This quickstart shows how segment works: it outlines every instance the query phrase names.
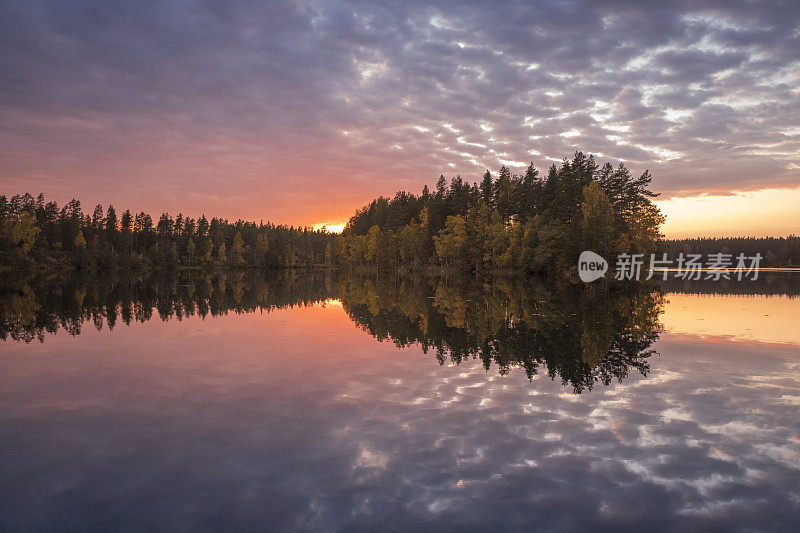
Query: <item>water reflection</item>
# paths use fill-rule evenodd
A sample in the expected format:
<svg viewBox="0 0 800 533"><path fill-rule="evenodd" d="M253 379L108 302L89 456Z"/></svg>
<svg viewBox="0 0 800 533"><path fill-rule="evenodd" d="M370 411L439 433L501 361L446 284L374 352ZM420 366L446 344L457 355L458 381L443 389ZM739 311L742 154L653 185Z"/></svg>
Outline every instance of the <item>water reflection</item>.
<svg viewBox="0 0 800 533"><path fill-rule="evenodd" d="M37 339L43 343L46 335L64 329L77 336L88 321L100 332L105 327L112 331L119 323L145 322L157 317L164 321L195 316L203 318L235 313L246 313L318 303L331 296L331 277L324 272L310 270L302 273L289 270L267 276L239 272L234 274L200 275L191 271L182 273L165 272L134 276L117 273L88 277L78 275L55 279L9 280L0 285L0 338L28 342Z"/></svg>
<svg viewBox="0 0 800 533"><path fill-rule="evenodd" d="M637 284L606 290L568 284L544 284L518 279L502 279L484 283L464 281L450 282L440 279L411 282L385 278L376 280L345 280L341 291L343 306L352 320L378 340L390 340L400 348L417 342L426 354L431 349L441 364L448 362L459 364L468 359L479 359L487 371L494 363L504 375L513 367L523 368L529 380L543 369L552 379L559 378L576 392L591 388L595 382L608 384L614 379L621 380L634 370L646 375L649 369L648 358L656 352L650 347L658 337L660 326L658 319L663 303L662 293L656 287Z"/></svg>
<svg viewBox="0 0 800 533"><path fill-rule="evenodd" d="M379 341L389 340L401 349L417 343L425 353L432 352L440 364L479 359L487 371L495 364L502 376L514 368L522 368L529 379L543 371L579 393L599 382L607 385L615 379L620 381L634 371L647 376L653 343L661 330L658 318L663 306L663 294L656 286L640 284L609 287L537 282L514 278L501 278L491 282L465 278L456 279L343 276L323 271L281 271L267 275L233 275L163 274L134 279L113 277L64 279L8 286L0 302L0 338L22 341L45 340L46 334L63 329L76 336L88 322L98 330L159 318L165 320L252 312L332 301L340 303L352 321Z"/></svg>
<svg viewBox="0 0 800 533"><path fill-rule="evenodd" d="M319 272L265 278L192 276L18 283L5 294L2 322L7 341L0 344L0 530L454 530L756 530L797 531L800 526L800 388L797 343L772 344L715 336L719 328L694 333L692 322L669 318L679 300L642 287L606 293L506 280L485 285L466 280L340 278ZM575 383L586 388L586 368L603 368L591 355L640 343L645 348L628 357L651 367L646 377L632 365L625 380L572 395ZM755 295L749 308L775 316L792 297ZM724 296L680 293L718 303L719 314L729 307ZM667 331L660 333L654 315L662 308ZM486 372L482 348L487 341L492 370ZM575 362L563 363L550 350L571 354ZM529 380L526 364L539 363ZM716 308L695 310L698 318Z"/></svg>

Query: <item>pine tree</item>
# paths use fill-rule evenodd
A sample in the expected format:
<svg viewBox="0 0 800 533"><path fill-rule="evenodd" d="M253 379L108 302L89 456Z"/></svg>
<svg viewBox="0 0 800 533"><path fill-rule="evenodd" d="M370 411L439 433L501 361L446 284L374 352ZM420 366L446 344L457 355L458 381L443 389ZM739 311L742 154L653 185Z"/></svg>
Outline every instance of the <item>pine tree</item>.
<svg viewBox="0 0 800 533"><path fill-rule="evenodd" d="M113 205L109 205L106 213L105 222L105 229L110 238L116 231L117 229L117 217L116 212Z"/></svg>
<svg viewBox="0 0 800 533"><path fill-rule="evenodd" d="M494 202L495 192L493 180L490 172L487 169L483 176L480 186L480 191L481 197L483 201L486 205L491 207L494 206Z"/></svg>
<svg viewBox="0 0 800 533"><path fill-rule="evenodd" d="M527 169L518 189L517 200L517 206L520 222L523 223L536 214L538 211L542 186L538 170L536 170L531 162Z"/></svg>
<svg viewBox="0 0 800 533"><path fill-rule="evenodd" d="M499 176L494 188L494 202L493 206L497 209L503 221L507 223L515 212L514 207L515 190L514 183L510 170L503 164L499 172Z"/></svg>

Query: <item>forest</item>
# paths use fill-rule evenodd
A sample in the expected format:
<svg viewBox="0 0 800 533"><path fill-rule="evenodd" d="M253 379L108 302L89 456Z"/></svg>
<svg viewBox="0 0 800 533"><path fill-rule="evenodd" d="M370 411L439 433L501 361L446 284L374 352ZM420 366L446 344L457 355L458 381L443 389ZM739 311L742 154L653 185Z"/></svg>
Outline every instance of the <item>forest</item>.
<svg viewBox="0 0 800 533"><path fill-rule="evenodd" d="M523 175L513 174L507 166L501 166L496 178L487 170L480 183L467 183L459 175L448 182L441 175L433 191L425 187L420 195L400 191L391 199L381 197L359 210L349 221L344 231L346 259L350 263L392 268L436 265L471 271L489 271L562 272L574 265L580 252L589 248L607 258L621 252L649 254L655 252L662 237L659 227L665 219L651 199L658 195L648 189L652 179L648 171L636 178L624 165L598 164L593 157L577 151L572 159L564 159L560 166L553 164L544 176L531 164Z"/></svg>
<svg viewBox="0 0 800 533"><path fill-rule="evenodd" d="M147 213L118 212L113 205L96 205L91 214L83 212L80 201L72 200L61 208L54 202L46 202L42 194L35 198L30 194L0 197L0 257L5 268L71 269L92 271L114 269L138 270L157 269L219 269L333 266L335 239L326 232L280 225L201 217L197 219L179 214L175 218L165 213L155 220Z"/></svg>
<svg viewBox="0 0 800 533"><path fill-rule="evenodd" d="M660 238L659 226L664 219L650 199L656 195L647 189L652 179L647 172L635 179L624 166L598 165L593 158L577 151L573 159L551 167L545 178L531 165L522 177L501 166L496 178L487 170L480 184L464 182L459 175L448 183L442 175L432 192L426 186L418 196L401 190L391 199L380 197L355 213L340 236L312 229L214 218L161 215L157 220L145 212L118 211L114 206L97 205L91 213L84 212L80 201L73 200L62 206L28 194L0 198L0 255L5 269L35 267L47 269L72 268L77 270L198 268L203 269L360 266L381 269L415 269L432 267L476 271L557 271L573 264L580 250L587 248L610 255L618 251L653 252Z"/></svg>
<svg viewBox="0 0 800 533"><path fill-rule="evenodd" d="M672 257L680 253L762 253L762 266L800 266L800 237L664 240L659 228L665 219L651 199L658 195L650 190L651 177L648 171L636 178L624 165L598 164L593 157L577 151L572 158L551 166L544 176L531 164L521 176L502 166L495 176L487 170L480 181L470 183L457 176L447 180L441 175L433 190L426 185L419 195L401 190L391 198L379 197L355 212L341 235L308 228L215 218L162 214L157 220L145 212L118 211L113 205L94 207L91 213L84 212L80 201L74 199L61 207L39 195L0 196L0 270L69 270L96 271L120 269L137 271L187 269L214 271L248 268L279 268L340 267L407 272L424 271L468 271L486 273L568 273L582 250L590 249L609 259L619 253L647 254L666 252Z"/></svg>

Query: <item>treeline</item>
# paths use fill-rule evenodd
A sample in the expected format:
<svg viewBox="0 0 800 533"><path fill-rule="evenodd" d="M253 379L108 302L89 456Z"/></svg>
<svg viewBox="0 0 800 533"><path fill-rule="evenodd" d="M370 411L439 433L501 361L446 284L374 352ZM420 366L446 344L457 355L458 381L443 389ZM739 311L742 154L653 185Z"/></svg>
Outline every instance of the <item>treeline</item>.
<svg viewBox="0 0 800 533"><path fill-rule="evenodd" d="M516 175L503 165L495 178L488 170L480 182L469 183L458 176L448 181L441 175L433 191L426 186L419 195L400 190L393 198L379 197L356 212L340 235L299 227L212 218L162 215L156 220L147 213L118 212L113 206L97 205L90 214L83 211L80 201L72 200L62 207L40 195L0 196L0 269L76 269L92 271L112 269L212 269L322 267L361 267L410 271L433 267L467 271L570 272L582 250L590 249L609 259L620 253L646 254L666 251L672 259L681 254L743 253L747 256L763 255L761 266L778 267L800 266L800 237L762 238L687 239L663 241L659 228L665 219L653 202L648 171L635 178L624 165L598 164L593 157L577 151L573 158L551 166L544 177L531 164L523 175Z"/></svg>
<svg viewBox="0 0 800 533"><path fill-rule="evenodd" d="M661 237L659 230L664 218L651 200L656 194L650 191L651 175L647 172L635 178L623 164L615 167L609 163L601 166L593 158L577 151L571 160L565 159L560 166L552 165L544 177L531 164L524 175L516 175L503 165L496 178L487 171L479 183L467 183L459 176L448 182L441 176L433 192L426 186L420 195L400 191L391 199L380 197L358 211L347 224L339 254L346 263L370 265L380 268L407 266L439 265L464 270L484 271L510 269L532 272L563 270L574 265L581 250L591 249L607 257L620 252L647 253L654 252Z"/></svg>
<svg viewBox="0 0 800 533"><path fill-rule="evenodd" d="M109 269L241 268L362 266L381 269L440 267L477 271L509 270L533 272L564 271L574 265L580 250L591 249L608 257L618 252L651 253L661 238L659 227L664 218L650 199L656 195L649 190L651 176L646 172L636 179L625 166L598 165L593 158L577 151L573 159L551 166L545 178L531 165L521 177L502 166L496 178L487 171L478 185L454 177L448 184L442 175L433 191L426 186L420 195L400 191L391 199L380 197L351 217L342 235L279 225L201 217L197 219L164 213L156 220L147 213L118 212L113 206L98 205L87 214L77 199L62 206L28 194L0 198L0 264L7 269L34 266L46 269L72 268L91 271Z"/></svg>
<svg viewBox="0 0 800 533"><path fill-rule="evenodd" d="M672 259L681 254L701 254L704 258L709 254L723 253L737 255L742 252L745 256L755 256L757 252L762 255L761 267L800 267L800 236L792 235L786 237L765 237L761 238L749 237L717 238L698 238L665 240L664 249Z"/></svg>
<svg viewBox="0 0 800 533"><path fill-rule="evenodd" d="M147 213L118 212L111 204L105 209L98 204L90 214L83 211L80 201L72 200L60 208L55 202L47 202L42 194L35 198L30 193L11 197L0 196L0 264L8 268L24 268L34 266L42 268L72 268L90 270L121 268L131 269L192 267L196 268L285 267L333 266L336 242L332 235L322 231L279 225L201 217L196 219L178 214L175 218L164 212L156 221Z"/></svg>

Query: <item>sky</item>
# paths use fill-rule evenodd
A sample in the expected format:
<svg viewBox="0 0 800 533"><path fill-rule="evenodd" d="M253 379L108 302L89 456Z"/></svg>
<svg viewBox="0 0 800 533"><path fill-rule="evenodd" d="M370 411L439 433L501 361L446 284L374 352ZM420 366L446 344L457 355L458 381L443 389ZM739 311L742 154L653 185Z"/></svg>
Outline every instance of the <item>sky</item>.
<svg viewBox="0 0 800 533"><path fill-rule="evenodd" d="M341 1L238 2L192 1L158 2L0 1L0 193L40 192L61 203L75 196L88 207L100 203L138 210L250 219L297 225L343 224L355 210L377 196L433 185L440 174L476 181L487 168L496 172L502 163L521 173L530 161L541 170L579 150L595 154L599 161L623 162L637 175L649 168L666 219L666 236L800 234L800 3L743 1L491 2Z"/></svg>

